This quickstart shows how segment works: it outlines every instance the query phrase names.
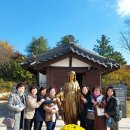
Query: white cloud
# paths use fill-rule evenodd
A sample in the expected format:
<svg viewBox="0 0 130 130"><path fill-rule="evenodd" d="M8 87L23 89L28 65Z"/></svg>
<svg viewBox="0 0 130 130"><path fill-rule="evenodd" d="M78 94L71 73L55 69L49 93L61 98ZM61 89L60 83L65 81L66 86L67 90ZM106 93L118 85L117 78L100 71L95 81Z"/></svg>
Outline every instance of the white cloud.
<svg viewBox="0 0 130 130"><path fill-rule="evenodd" d="M117 4L116 8L117 12L121 17L128 16L130 15L130 0L117 0Z"/></svg>

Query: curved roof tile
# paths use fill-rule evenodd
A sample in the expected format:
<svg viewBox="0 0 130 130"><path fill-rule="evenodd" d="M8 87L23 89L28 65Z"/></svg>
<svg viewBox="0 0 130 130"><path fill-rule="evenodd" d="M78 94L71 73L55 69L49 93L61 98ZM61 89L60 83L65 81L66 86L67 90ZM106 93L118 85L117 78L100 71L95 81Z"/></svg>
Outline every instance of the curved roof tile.
<svg viewBox="0 0 130 130"><path fill-rule="evenodd" d="M34 64L38 64L54 59L61 56L62 55L63 55L70 52L73 53L74 53L83 57L84 58L86 58L91 61L98 64L103 66L107 68L107 67L114 68L112 67L120 68L120 65L114 61L115 60L109 59L107 58L92 52L79 46L75 44L63 44L50 50L44 53L37 55L36 54L36 59L35 59L37 62L32 61L34 60L31 56L31 60L29 60L30 63L34 65ZM28 62L23 63L26 64L28 64Z"/></svg>

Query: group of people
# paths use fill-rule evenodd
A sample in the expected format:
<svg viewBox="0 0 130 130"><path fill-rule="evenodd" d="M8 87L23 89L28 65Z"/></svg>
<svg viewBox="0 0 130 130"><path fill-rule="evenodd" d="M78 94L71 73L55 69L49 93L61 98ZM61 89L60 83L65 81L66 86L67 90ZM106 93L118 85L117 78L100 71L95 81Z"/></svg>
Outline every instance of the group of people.
<svg viewBox="0 0 130 130"><path fill-rule="evenodd" d="M118 101L116 97L115 90L113 87L108 87L106 91L106 95L103 96L102 93L101 87L99 86L94 87L91 94L88 86L82 86L80 91L80 89L79 85L76 79L76 75L74 71L71 71L69 75L69 80L64 86L60 93L56 94L56 88L54 87L50 87L48 91L48 93L46 93L46 87L41 87L38 91L36 86L31 86L29 89L29 93L26 97L25 92L25 85L22 83L17 84L16 88L16 92L11 94L9 98L8 105L9 110L8 112L8 116L14 119L15 119L15 124L13 128L7 126L7 130L30 130L32 129L32 125L34 122L34 130L41 130L43 122L44 121L45 121L46 127L47 130L54 130L59 113L60 112L65 123L66 124L77 124L78 119L80 122L81 127L85 128L85 130L107 130L107 126L105 122L106 118L111 117L113 118L115 122L115 127L110 129L113 130L118 130L119 112L119 105ZM93 112L95 116L95 119L89 119L87 115L89 111ZM101 114L102 109L103 110L103 114Z"/></svg>
<svg viewBox="0 0 130 130"><path fill-rule="evenodd" d="M7 126L7 130L30 130L32 129L32 125L34 122L34 130L41 130L42 128L43 121L45 121L47 130L52 130L55 128L56 120L58 115L58 111L60 106L60 101L59 99L55 97L56 93L56 89L53 87L49 88L49 91L47 96L46 93L46 87L40 87L39 91L36 86L30 86L29 91L29 93L26 97L25 92L25 86L23 83L19 83L16 87L16 92L11 94L8 101L8 106L9 110L8 112L8 116L14 119L15 119L15 124L13 128Z"/></svg>
<svg viewBox="0 0 130 130"><path fill-rule="evenodd" d="M80 123L83 128L85 128L85 130L107 130L106 118L111 117L114 121L114 126L109 130L118 130L119 125L119 121L121 118L121 112L120 103L116 95L115 89L111 86L108 87L106 91L106 95L102 95L102 90L100 86L93 87L92 94L91 94L89 90L89 87L85 86L83 86L82 89L82 93L83 95L82 100L84 103L84 108L81 113L80 116ZM88 110L92 110L94 111L95 119L90 119L86 118L87 116Z"/></svg>

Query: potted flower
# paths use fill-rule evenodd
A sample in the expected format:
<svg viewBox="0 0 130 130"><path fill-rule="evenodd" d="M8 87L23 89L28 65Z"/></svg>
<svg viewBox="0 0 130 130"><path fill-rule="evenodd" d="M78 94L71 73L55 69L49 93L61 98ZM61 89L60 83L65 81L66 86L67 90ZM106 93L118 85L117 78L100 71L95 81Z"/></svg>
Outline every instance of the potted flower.
<svg viewBox="0 0 130 130"><path fill-rule="evenodd" d="M59 130L85 130L85 129L77 125L73 124L69 124L64 126Z"/></svg>

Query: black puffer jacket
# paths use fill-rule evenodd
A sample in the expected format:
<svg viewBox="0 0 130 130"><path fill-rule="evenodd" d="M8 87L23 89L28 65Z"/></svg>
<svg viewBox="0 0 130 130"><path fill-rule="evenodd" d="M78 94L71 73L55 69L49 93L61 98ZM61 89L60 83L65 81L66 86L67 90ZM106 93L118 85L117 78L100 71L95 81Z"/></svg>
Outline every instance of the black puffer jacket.
<svg viewBox="0 0 130 130"><path fill-rule="evenodd" d="M108 115L114 119L115 121L119 121L122 117L122 112L119 99L113 96L108 100L110 101L107 101L106 105L105 112L109 114Z"/></svg>

